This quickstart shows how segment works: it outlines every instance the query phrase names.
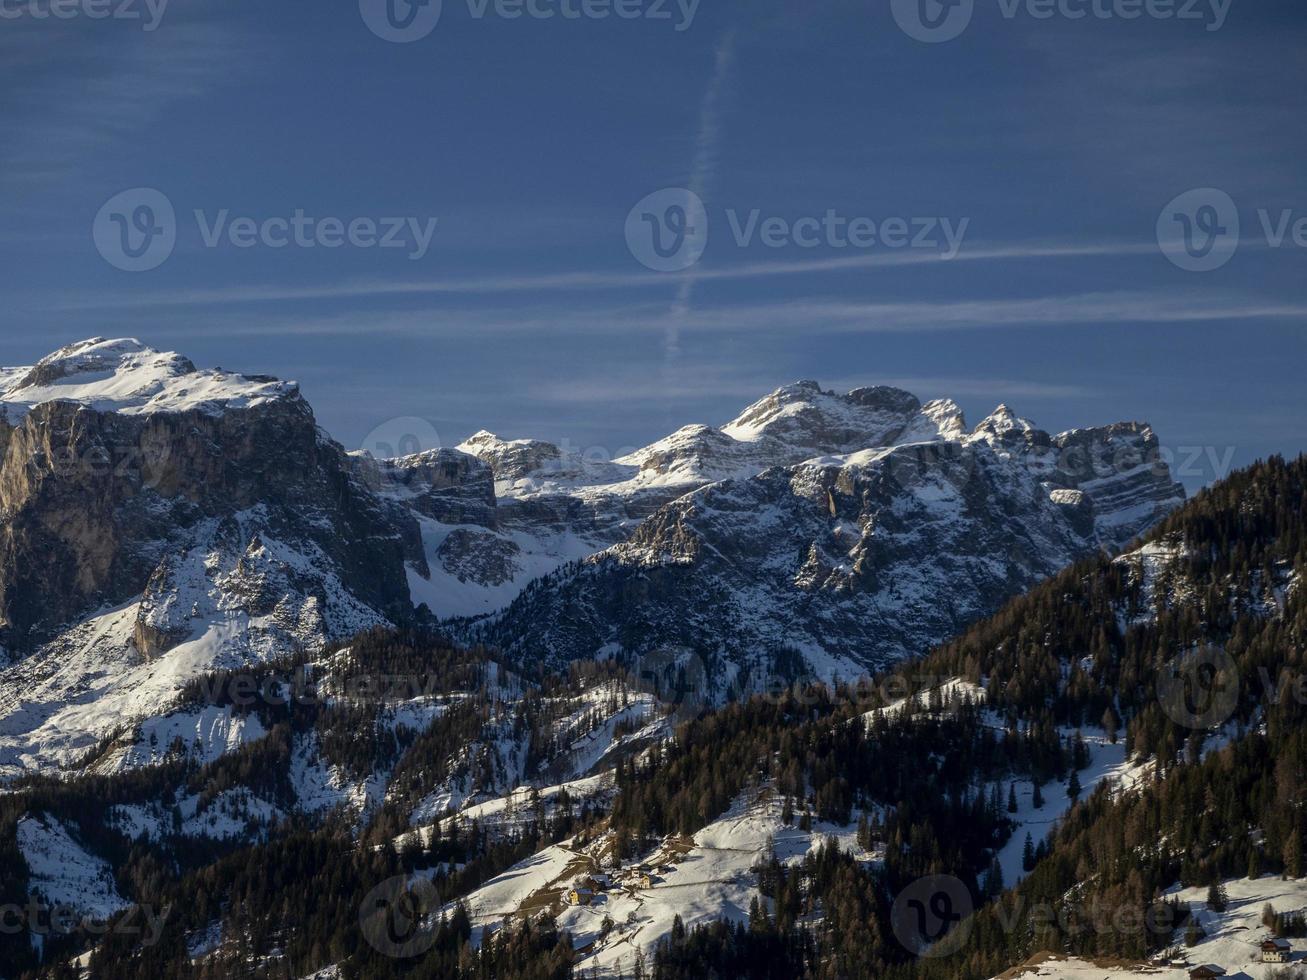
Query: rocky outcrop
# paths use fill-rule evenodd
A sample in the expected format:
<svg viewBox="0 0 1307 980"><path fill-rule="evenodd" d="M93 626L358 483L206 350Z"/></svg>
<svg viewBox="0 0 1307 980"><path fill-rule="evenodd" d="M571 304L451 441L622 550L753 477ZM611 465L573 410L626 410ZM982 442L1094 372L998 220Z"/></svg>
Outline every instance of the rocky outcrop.
<svg viewBox="0 0 1307 980"><path fill-rule="evenodd" d="M60 351L38 364L2 396L6 416L0 423L0 619L9 649L29 649L84 614L143 596L147 606L166 594L177 554L194 544L195 529L208 522L257 511L260 525L282 542L298 541L322 556L353 596L387 617L402 620L409 612L402 537L391 515L352 477L342 449L319 432L310 409L293 385L198 370L184 358L156 353L133 341L91 341ZM143 615L136 633L142 651L156 656L187 630L159 626Z"/></svg>
<svg viewBox="0 0 1307 980"><path fill-rule="evenodd" d="M485 532L461 528L450 533L435 552L442 568L461 581L471 581L492 586L499 586L515 577L519 570L517 558L521 550L513 541Z"/></svg>
<svg viewBox="0 0 1307 980"><path fill-rule="evenodd" d="M483 430L466 440L462 448L482 459L493 468L497 479L512 480L550 468L556 468L563 460L563 455L558 446L537 440L503 440L493 434Z"/></svg>

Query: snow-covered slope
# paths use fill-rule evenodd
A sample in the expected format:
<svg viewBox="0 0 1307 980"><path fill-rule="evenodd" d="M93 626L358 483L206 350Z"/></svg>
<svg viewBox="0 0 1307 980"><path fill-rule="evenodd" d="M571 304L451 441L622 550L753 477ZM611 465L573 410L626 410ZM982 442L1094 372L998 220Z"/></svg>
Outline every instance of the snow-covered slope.
<svg viewBox="0 0 1307 980"><path fill-rule="evenodd" d="M878 855L860 851L856 839L856 825L841 826L817 822L807 831L782 821L782 801L769 787L742 795L727 813L692 836L668 838L637 860L618 861L612 855L613 839L608 833L586 844L570 841L545 849L474 891L464 902L480 935L518 917L543 913L554 914L559 927L571 933L578 956L576 968L587 976L632 976L639 956L650 965L657 942L669 933L677 915L688 929L720 919L747 921L750 904L759 894L756 868L773 854L785 865L796 863L826 840L836 840L842 849L864 862L877 862ZM608 883L587 905L570 905L567 892L597 878ZM638 869L643 864L651 869L649 883L641 884Z"/></svg>
<svg viewBox="0 0 1307 980"><path fill-rule="evenodd" d="M1307 940L1289 939L1291 950L1289 964L1262 963L1259 945L1272 936L1262 923L1262 912L1268 904L1279 913L1307 913L1307 879L1283 879L1278 876L1264 876L1254 880L1243 878L1223 882L1229 901L1225 912L1214 911L1206 905L1207 888L1170 888L1165 897L1180 900L1201 925L1207 937L1191 948L1184 944L1183 930L1177 930L1170 952L1146 963L1096 962L1044 952L1000 975L1003 980L1063 977L1067 980L1186 980L1194 968L1207 963L1221 968L1230 980L1268 980L1289 967L1294 978L1307 958Z"/></svg>
<svg viewBox="0 0 1307 980"><path fill-rule="evenodd" d="M437 473L430 454L383 464L403 479L378 480L384 490L419 513L427 572L409 574L412 593L439 617L491 618L457 628L460 634L554 662L670 644L692 648L704 659L727 653L730 675L767 676L777 655L799 650L810 670L828 678L923 650L1059 567L1100 547L1115 548L1140 533L1184 499L1158 455L1156 438L1147 426L1133 422L1051 436L1002 406L969 431L957 405L944 399L925 403L898 388L863 388L841 396L807 380L776 390L719 428L694 424L616 460L596 460L535 439L506 440L482 431L442 456ZM758 655L746 664L729 654L745 645Z"/></svg>
<svg viewBox="0 0 1307 980"><path fill-rule="evenodd" d="M66 908L103 919L127 907L128 903L118 893L110 864L85 850L62 823L44 814L22 817L17 826L17 843L29 872L29 891L50 906Z"/></svg>

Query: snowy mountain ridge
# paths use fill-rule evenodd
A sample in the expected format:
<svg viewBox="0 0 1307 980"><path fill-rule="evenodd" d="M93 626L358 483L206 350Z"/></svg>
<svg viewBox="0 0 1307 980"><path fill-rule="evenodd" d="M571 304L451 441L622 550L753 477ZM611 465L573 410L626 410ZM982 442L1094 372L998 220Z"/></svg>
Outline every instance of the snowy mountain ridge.
<svg viewBox="0 0 1307 980"><path fill-rule="evenodd" d="M697 487L685 482L619 541L537 583L501 613L465 628L465 635L529 659L556 664L596 656L644 655L660 647L688 648L706 663L724 662L722 681L756 683L798 655L799 669L826 678L849 676L928 649L1028 586L1094 550L1120 548L1184 500L1160 458L1156 436L1147 425L1132 422L1049 435L1002 406L971 430L951 401L926 403L893 389L862 389L840 397L807 382L778 390L720 430L688 429L624 459L642 463L640 474L624 482L567 488L596 511L611 513L668 473L705 481ZM530 481L530 473L516 475L509 507L565 488Z"/></svg>
<svg viewBox="0 0 1307 980"><path fill-rule="evenodd" d="M156 352L135 339L90 338L0 375L0 630L9 664L0 675L0 775L69 766L114 732L166 713L191 677L316 649L369 627L410 622L421 605L437 618L462 617L457 633L548 664L670 645L692 651L718 683L759 683L782 665L830 678L923 650L1025 586L1088 551L1129 540L1180 500L1148 427L1134 422L1049 436L1003 407L969 431L957 405L879 386L836 395L809 381L781 387L718 428L694 424L616 460L593 460L547 443L477 433L459 446L388 461L346 451L323 433L295 383L198 368L181 354Z"/></svg>

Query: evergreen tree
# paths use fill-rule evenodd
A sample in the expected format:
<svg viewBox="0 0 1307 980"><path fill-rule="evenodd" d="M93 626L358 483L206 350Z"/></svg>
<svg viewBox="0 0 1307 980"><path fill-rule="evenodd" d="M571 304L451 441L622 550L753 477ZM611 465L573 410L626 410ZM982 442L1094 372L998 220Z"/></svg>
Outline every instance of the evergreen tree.
<svg viewBox="0 0 1307 980"><path fill-rule="evenodd" d="M1223 884L1218 880L1213 880L1209 887L1206 900L1206 904L1212 910L1216 912L1224 912L1228 904L1228 898Z"/></svg>
<svg viewBox="0 0 1307 980"><path fill-rule="evenodd" d="M1108 733L1111 743L1115 745L1118 740L1118 734L1121 723L1121 720L1114 706L1109 703L1103 714L1101 721L1102 728Z"/></svg>
<svg viewBox="0 0 1307 980"><path fill-rule="evenodd" d="M1283 857L1286 877L1295 879L1303 877L1303 865L1302 842L1301 834L1295 828L1290 831L1285 844Z"/></svg>
<svg viewBox="0 0 1307 980"><path fill-rule="evenodd" d="M1004 892L1004 878L1001 866L996 856L991 861L985 877L984 892L989 899L995 899Z"/></svg>

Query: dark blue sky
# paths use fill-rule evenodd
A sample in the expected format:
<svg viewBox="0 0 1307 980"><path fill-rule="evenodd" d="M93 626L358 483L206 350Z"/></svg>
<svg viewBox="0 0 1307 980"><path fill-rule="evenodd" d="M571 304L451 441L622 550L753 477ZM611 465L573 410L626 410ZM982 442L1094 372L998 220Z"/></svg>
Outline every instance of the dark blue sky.
<svg viewBox="0 0 1307 980"><path fill-rule="evenodd" d="M450 444L479 428L618 452L690 421L723 422L751 399L786 381L813 377L830 388L894 382L924 397L953 396L975 420L1002 400L1050 430L1141 417L1178 453L1212 447L1184 481L1200 485L1232 447L1235 461L1307 448L1307 254L1291 230L1307 213L1303 111L1307 90L1307 12L1299 2L1225 2L1146 7L1142 0L971 0L970 21L956 39L926 44L899 27L911 2L701 0L689 23L673 0L668 21L645 16L656 0L628 0L634 19L475 16L469 0L444 0L438 24L422 39L392 44L370 30L357 2L171 0L153 31L138 21L89 18L84 0L69 19L42 18L47 0L0 0L0 363L27 363L56 346L89 335L132 335L207 364L297 378L329 431L351 445L392 416L426 416ZM428 251L406 248L205 245L204 227L220 218L289 219L298 210L315 219L438 219ZM627 248L627 214L646 195L671 186L701 193L709 235L701 260L683 273L650 272ZM122 272L98 251L92 223L115 194L142 186L160 191L176 210L174 251L152 271ZM1157 228L1170 201L1196 187L1227 193L1240 222L1239 251L1211 272L1180 269L1158 247ZM756 210L757 220L866 219L966 229L951 261L932 248L845 245L820 233L773 247L732 234ZM1259 211L1289 230L1280 248L1268 244ZM1228 209L1192 210L1200 229L1211 214L1228 234ZM537 9L560 11L567 0L537 0Z"/></svg>

